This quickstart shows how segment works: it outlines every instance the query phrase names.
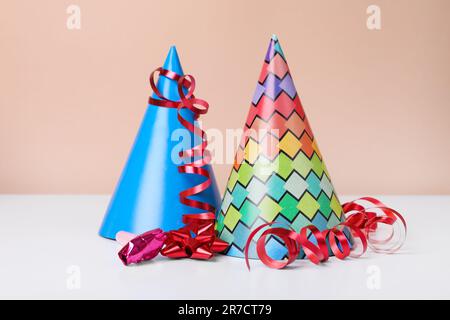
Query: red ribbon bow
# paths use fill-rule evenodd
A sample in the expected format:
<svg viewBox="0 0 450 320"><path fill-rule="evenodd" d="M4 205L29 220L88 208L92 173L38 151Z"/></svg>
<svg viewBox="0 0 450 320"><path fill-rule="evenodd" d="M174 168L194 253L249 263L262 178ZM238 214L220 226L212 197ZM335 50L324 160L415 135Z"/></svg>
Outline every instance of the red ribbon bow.
<svg viewBox="0 0 450 320"><path fill-rule="evenodd" d="M183 216L183 222L186 226L177 230L166 232L167 238L165 242L165 247L161 250L161 254L170 258L179 258L206 259L212 258L214 254L223 251L228 247L228 243L216 237L214 226L215 224L215 215L207 212L202 214L188 214Z"/></svg>

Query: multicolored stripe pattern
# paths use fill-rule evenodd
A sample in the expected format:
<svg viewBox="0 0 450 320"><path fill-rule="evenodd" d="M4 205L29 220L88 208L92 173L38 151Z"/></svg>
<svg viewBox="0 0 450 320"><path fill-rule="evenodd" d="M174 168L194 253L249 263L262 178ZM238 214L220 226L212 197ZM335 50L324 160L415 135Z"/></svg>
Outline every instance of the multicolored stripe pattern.
<svg viewBox="0 0 450 320"><path fill-rule="evenodd" d="M262 224L269 222L278 222L282 226L289 226L298 232L302 227L312 224L321 230L335 226L344 219L342 208L336 195L328 173L291 77L285 56L277 39L274 35L270 42L245 126L242 140L238 148L221 207L218 213L216 227L219 237L230 244L226 254L233 256L243 257L243 251L250 232ZM273 237L268 239L266 247L272 258L281 259L288 253L278 238ZM249 257L256 258L255 246L251 246Z"/></svg>

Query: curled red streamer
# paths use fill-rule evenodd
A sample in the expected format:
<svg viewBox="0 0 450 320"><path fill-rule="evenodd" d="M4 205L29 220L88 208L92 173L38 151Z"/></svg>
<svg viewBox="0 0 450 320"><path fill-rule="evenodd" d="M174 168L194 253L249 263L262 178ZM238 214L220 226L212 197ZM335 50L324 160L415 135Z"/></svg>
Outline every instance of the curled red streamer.
<svg viewBox="0 0 450 320"><path fill-rule="evenodd" d="M183 221L186 225L180 229L167 232L167 238L165 242L165 246L160 253L171 258L182 258L187 257L197 259L209 259L217 252L225 250L228 244L216 237L214 228L215 220L215 207L211 204L190 198L209 188L211 184L211 180L209 172L204 166L210 162L211 157L207 147L207 139L206 134L202 129L183 117L181 110L186 109L192 111L194 121L198 119L200 115L208 113L209 105L205 100L194 97L195 85L195 78L189 74L181 76L171 71L159 67L150 75L150 84L153 91L159 99L149 98L149 103L157 106L177 109L177 116L180 123L189 131L200 138L201 142L189 149L180 152L179 156L187 161L178 167L179 173L200 175L206 179L202 182L179 193L180 203L206 212L198 214L184 214ZM156 73L176 81L180 98L180 101L174 101L167 98L158 90L154 79Z"/></svg>
<svg viewBox="0 0 450 320"><path fill-rule="evenodd" d="M273 223L263 224L251 232L244 249L246 264L249 270L249 249L252 241L256 234L266 228L256 242L256 252L260 260L267 266L271 268L281 269L295 261L303 248L304 255L313 263L317 264L327 261L329 257L327 239L332 253L339 259L344 259L349 256L358 257L365 253L369 247L376 252L393 253L400 249L406 238L407 229L406 222L402 215L394 209L388 207L378 200L370 197L364 197L343 205L343 211L346 219L335 227L321 231L312 225L302 228L299 233L289 229L278 227L273 227ZM287 250L287 260L273 260L267 253L265 246L267 236L276 236L282 240ZM380 223L391 227L391 232L384 239L376 239L372 238L377 232ZM346 227L349 230L355 240L359 241L361 248L361 253L355 253L356 241L353 248L343 231ZM395 243L394 239L395 233L394 227L395 223L399 223L401 233ZM358 201L368 201L373 207L366 207L358 203ZM309 231L316 240L317 244L310 241L307 236ZM374 211L382 211L380 215ZM384 245L390 245L387 249Z"/></svg>

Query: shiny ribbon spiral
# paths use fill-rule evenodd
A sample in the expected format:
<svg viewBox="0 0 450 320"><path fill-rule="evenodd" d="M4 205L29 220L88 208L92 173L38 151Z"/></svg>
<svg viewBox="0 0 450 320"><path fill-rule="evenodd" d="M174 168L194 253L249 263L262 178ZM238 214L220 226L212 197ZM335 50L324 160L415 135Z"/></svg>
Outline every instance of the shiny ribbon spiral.
<svg viewBox="0 0 450 320"><path fill-rule="evenodd" d="M202 142L187 150L180 151L179 156L183 159L192 159L197 158L199 159L178 166L179 173L195 174L203 176L205 180L197 185L185 190L180 193L180 200L182 204L214 214L215 212L215 207L208 203L188 198L207 189L211 184L211 180L209 172L203 167L210 162L211 157L207 147L207 140L206 133L200 128L183 117L182 113L182 109L187 109L193 112L194 117L194 121L198 119L200 115L208 113L209 105L205 100L197 98L193 95L195 88L195 80L193 76L189 75L185 75L181 76L171 71L162 68L158 68L150 75L150 84L153 91L161 100L150 97L148 102L153 105L170 108L175 108L179 111L177 115L180 123L189 131L200 138ZM156 73L167 78L177 81L180 101L173 101L162 95L155 84L154 78Z"/></svg>
<svg viewBox="0 0 450 320"><path fill-rule="evenodd" d="M158 67L150 76L150 84L153 91L159 99L149 97L149 103L156 106L171 108L176 108L178 120L187 130L200 138L201 142L189 149L180 151L179 156L186 161L178 167L179 173L200 175L205 178L202 182L179 193L180 201L184 205L205 211L199 214L187 214L183 216L183 222L187 225L180 229L167 232L167 239L161 254L173 258L190 257L198 259L208 259L212 257L214 252L219 252L226 249L226 243L216 237L214 229L215 215L215 207L211 204L190 198L209 188L211 184L211 177L205 166L210 163L211 157L207 147L207 140L206 133L199 127L194 124L199 116L208 113L209 105L205 100L194 97L195 85L195 78L189 74L181 76L171 71ZM155 78L156 74L164 76L177 82L178 93L181 101L173 101L164 96L157 88ZM182 109L189 109L193 114L194 123L186 119L182 113Z"/></svg>
<svg viewBox="0 0 450 320"><path fill-rule="evenodd" d="M345 220L333 228L320 231L317 227L310 225L303 228L298 232L282 227L273 227L274 223L266 223L253 230L249 236L244 250L246 265L250 270L249 257L249 248L257 233L262 232L256 243L256 252L259 259L267 266L271 268L281 269L295 261L302 250L305 255L312 263L317 264L327 261L329 257L329 249L339 259L344 259L349 256L358 257L365 253L368 247L377 252L392 253L400 249L406 238L407 229L406 222L402 215L394 209L388 207L378 200L370 197L365 197L343 204ZM273 260L268 254L265 247L267 236L275 236L282 240L287 250L287 260ZM380 225L390 226L390 232L380 239L374 238L378 233ZM344 229L349 230L355 240L353 247L344 233ZM308 232L315 238L316 244L308 239ZM370 203L369 208L359 203L364 201ZM358 253L356 248L360 248Z"/></svg>

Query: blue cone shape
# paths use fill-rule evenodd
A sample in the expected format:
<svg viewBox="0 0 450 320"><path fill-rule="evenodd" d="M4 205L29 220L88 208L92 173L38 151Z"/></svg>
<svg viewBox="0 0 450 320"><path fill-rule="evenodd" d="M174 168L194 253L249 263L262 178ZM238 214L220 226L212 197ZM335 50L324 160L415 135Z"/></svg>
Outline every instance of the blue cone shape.
<svg viewBox="0 0 450 320"><path fill-rule="evenodd" d="M165 231L177 229L183 226L182 215L186 213L200 213L200 210L183 205L179 201L179 193L202 182L205 178L197 175L179 173L177 167L182 162L178 155L179 150L191 147L199 142L194 140L194 135L184 128L177 120L177 109L154 106L149 104L128 159L106 213L99 234L104 237L114 239L117 231L125 231L137 234L156 228L161 228ZM218 208L220 201L220 196L212 169L208 166L212 181L211 188L191 198L209 203ZM177 82L162 76L158 80L157 86L160 92L169 99L178 101ZM171 47L163 67L178 74L183 74L176 48ZM188 110L183 110L183 116L193 121L192 113Z"/></svg>

